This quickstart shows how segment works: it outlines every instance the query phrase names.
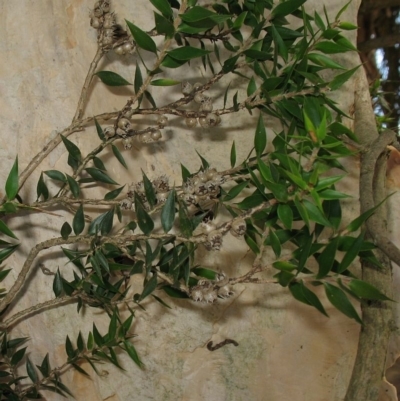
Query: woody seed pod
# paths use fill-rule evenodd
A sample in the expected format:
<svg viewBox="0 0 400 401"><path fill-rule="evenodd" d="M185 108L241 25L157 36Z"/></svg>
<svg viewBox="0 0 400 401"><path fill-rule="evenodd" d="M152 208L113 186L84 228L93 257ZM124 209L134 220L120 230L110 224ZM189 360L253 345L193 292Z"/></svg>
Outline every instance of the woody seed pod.
<svg viewBox="0 0 400 401"><path fill-rule="evenodd" d="M193 117L189 117L185 119L185 124L186 122L187 127L192 128L196 127L197 123L197 119Z"/></svg>
<svg viewBox="0 0 400 401"><path fill-rule="evenodd" d="M167 125L168 121L168 117L164 115L161 115L158 119L157 121L158 125L159 125L163 127L166 125Z"/></svg>
<svg viewBox="0 0 400 401"><path fill-rule="evenodd" d="M124 55L126 53L123 47L124 46L120 46L116 48L114 48L114 52L119 55Z"/></svg>
<svg viewBox="0 0 400 401"><path fill-rule="evenodd" d="M129 120L128 119L123 117L124 118L120 118L118 122L118 127L123 130L126 131L127 131L131 128L131 124Z"/></svg>
<svg viewBox="0 0 400 401"><path fill-rule="evenodd" d="M187 95L188 95L192 92L193 88L191 84L187 81L182 81L181 86L181 88L182 94Z"/></svg>
<svg viewBox="0 0 400 401"><path fill-rule="evenodd" d="M209 126L213 126L217 125L217 121L218 121L217 115L213 113L209 113L206 117L206 120Z"/></svg>
<svg viewBox="0 0 400 401"><path fill-rule="evenodd" d="M199 123L201 127L205 128L209 128L210 126L210 125L207 120L206 117L200 117L199 119Z"/></svg>
<svg viewBox="0 0 400 401"><path fill-rule="evenodd" d="M201 104L207 99L205 95L202 93L197 93L194 97L194 101L197 103Z"/></svg>
<svg viewBox="0 0 400 401"><path fill-rule="evenodd" d="M92 17L90 21L90 24L93 28L97 29L101 28L102 23L101 23L100 19L96 17Z"/></svg>
<svg viewBox="0 0 400 401"><path fill-rule="evenodd" d="M153 141L157 141L161 139L162 137L161 131L159 130L157 130L151 133L151 138Z"/></svg>
<svg viewBox="0 0 400 401"><path fill-rule="evenodd" d="M130 53L133 49L134 47L132 43L128 42L126 43L122 46L125 53Z"/></svg>

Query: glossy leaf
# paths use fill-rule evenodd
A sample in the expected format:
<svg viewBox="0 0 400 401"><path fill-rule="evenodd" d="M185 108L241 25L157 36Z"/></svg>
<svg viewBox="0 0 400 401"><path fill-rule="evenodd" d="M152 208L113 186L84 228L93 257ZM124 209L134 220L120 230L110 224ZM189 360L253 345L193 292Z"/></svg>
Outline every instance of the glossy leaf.
<svg viewBox="0 0 400 401"><path fill-rule="evenodd" d="M97 133L101 141L105 141L106 139L105 135L101 126L98 122L96 118L94 118L94 120L96 128Z"/></svg>
<svg viewBox="0 0 400 401"><path fill-rule="evenodd" d="M77 161L80 161L82 157L79 148L72 142L68 139L62 135L60 135L65 146L70 156Z"/></svg>
<svg viewBox="0 0 400 401"><path fill-rule="evenodd" d="M332 240L329 243L318 257L318 262L319 268L318 273L316 278L319 279L324 277L329 274L332 268L334 263L338 245L339 238L337 237Z"/></svg>
<svg viewBox="0 0 400 401"><path fill-rule="evenodd" d="M47 187L44 181L43 176L43 172L41 172L40 177L38 181L37 188L37 199L39 200L40 197L43 196L43 199L46 200L49 198L49 192Z"/></svg>
<svg viewBox="0 0 400 401"><path fill-rule="evenodd" d="M36 383L38 381L38 377L35 366L34 365L30 360L28 356L27 358L26 365L26 370L29 377L32 381L34 383Z"/></svg>
<svg viewBox="0 0 400 401"><path fill-rule="evenodd" d="M179 81L172 79L165 78L163 79L157 79L150 82L150 85L155 86L173 86L181 83Z"/></svg>
<svg viewBox="0 0 400 401"><path fill-rule="evenodd" d="M209 53L210 53L210 51L197 48L190 46L183 46L185 47L180 47L175 49L168 52L169 57L171 57L176 60L182 61L186 61L199 57L201 57Z"/></svg>
<svg viewBox="0 0 400 401"><path fill-rule="evenodd" d="M143 289L142 293L139 298L139 302L141 301L149 295L156 289L158 280L157 281L157 276L155 273L151 278L145 285Z"/></svg>
<svg viewBox="0 0 400 401"><path fill-rule="evenodd" d="M155 190L152 183L148 178L146 174L142 171L143 181L144 190L146 198L150 206L150 207L154 207L156 204L157 198L156 200L156 195Z"/></svg>
<svg viewBox="0 0 400 401"><path fill-rule="evenodd" d="M360 251L364 241L364 232L362 232L352 244L344 256L340 264L338 269L338 273L343 273L351 264L359 254Z"/></svg>
<svg viewBox="0 0 400 401"><path fill-rule="evenodd" d="M175 28L172 22L163 16L157 13L154 13L155 22L157 33L160 34L166 35L167 38L172 38L175 32Z"/></svg>
<svg viewBox="0 0 400 401"><path fill-rule="evenodd" d="M65 221L61 228L60 232L63 239L66 240L68 238L72 231L72 229L69 223Z"/></svg>
<svg viewBox="0 0 400 401"><path fill-rule="evenodd" d="M61 172L56 170L48 170L43 172L52 179L58 181L65 183L67 182L67 180L65 176L66 175Z"/></svg>
<svg viewBox="0 0 400 401"><path fill-rule="evenodd" d="M157 50L155 42L153 40L148 34L132 23L126 20L125 20L128 27L138 47L151 52L153 53L157 53Z"/></svg>
<svg viewBox="0 0 400 401"><path fill-rule="evenodd" d="M77 235L81 234L84 228L85 224L85 218L83 208L83 204L81 204L78 208L73 219L72 226L73 229L75 234Z"/></svg>
<svg viewBox="0 0 400 401"><path fill-rule="evenodd" d="M143 367L143 363L140 359L138 355L134 346L128 341L124 341L123 343L126 351L132 360L141 368Z"/></svg>
<svg viewBox="0 0 400 401"><path fill-rule="evenodd" d="M86 168L85 171L93 178L97 181L105 183L114 185L118 185L118 183L116 182L105 173L102 171L96 168Z"/></svg>
<svg viewBox="0 0 400 401"><path fill-rule="evenodd" d="M80 193L80 189L79 184L76 182L77 181L67 174L66 175L68 184L72 193L75 198L79 198Z"/></svg>
<svg viewBox="0 0 400 401"><path fill-rule="evenodd" d="M262 117L262 113L260 113L254 138L254 145L257 156L261 156L263 153L265 149L267 142L267 137L263 119Z"/></svg>
<svg viewBox="0 0 400 401"><path fill-rule="evenodd" d="M280 3L272 10L271 14L271 18L282 17L283 17L292 13L301 7L306 1L307 0L287 0L286 2Z"/></svg>
<svg viewBox="0 0 400 401"><path fill-rule="evenodd" d="M17 156L11 169L7 178L5 186L5 190L7 197L8 200L13 200L16 196L18 192L19 183L18 182L18 156Z"/></svg>
<svg viewBox="0 0 400 401"><path fill-rule="evenodd" d="M303 282L294 282L289 285L289 289L292 294L294 298L301 302L314 307L323 314L328 317L328 315L325 310L323 306L316 295L309 289L305 286Z"/></svg>
<svg viewBox="0 0 400 401"><path fill-rule="evenodd" d="M381 292L374 286L364 281L356 279L352 279L348 285L351 291L359 297L368 300L391 301L391 299Z"/></svg>
<svg viewBox="0 0 400 401"><path fill-rule="evenodd" d="M167 233L170 231L173 226L173 225L175 218L175 191L174 189L169 192L169 193L168 197L162 209L161 214L161 222L164 232Z"/></svg>
<svg viewBox="0 0 400 401"><path fill-rule="evenodd" d="M150 1L157 10L161 12L164 16L168 18L172 18L173 16L172 8L171 7L170 3L166 0L150 0Z"/></svg>
<svg viewBox="0 0 400 401"><path fill-rule="evenodd" d="M231 167L233 168L235 166L236 162L236 148L235 141L233 141L232 144L230 154L230 159Z"/></svg>
<svg viewBox="0 0 400 401"><path fill-rule="evenodd" d="M118 74L114 72L110 71L99 71L94 74L95 76L96 74L105 85L116 87L114 86L123 86L130 85L132 84Z"/></svg>
<svg viewBox="0 0 400 401"><path fill-rule="evenodd" d="M137 194L135 192L135 210L137 217L137 222L139 227L143 232L145 235L149 235L152 231L154 228L154 223L150 216L144 208Z"/></svg>
<svg viewBox="0 0 400 401"><path fill-rule="evenodd" d="M315 53L311 53L309 54L308 55L308 59L314 63L318 65L326 68L335 69L345 69L345 68L331 59L331 58L321 54Z"/></svg>
<svg viewBox="0 0 400 401"><path fill-rule="evenodd" d="M126 163L124 158L117 147L113 144L111 145L112 149L114 155L121 164L127 169L128 169L128 167Z"/></svg>
<svg viewBox="0 0 400 401"><path fill-rule="evenodd" d="M358 66L350 70L336 76L334 78L329 84L329 86L331 90L335 90L339 89L342 85L350 79L360 66Z"/></svg>
<svg viewBox="0 0 400 401"><path fill-rule="evenodd" d="M102 235L106 235L111 232L113 223L113 218L115 209L113 207L111 210L107 212L100 215L92 221L89 227L88 232L89 235L93 235L97 233L98 232Z"/></svg>
<svg viewBox="0 0 400 401"><path fill-rule="evenodd" d="M0 250L0 263L6 259L15 251L18 246L19 245L12 245Z"/></svg>
<svg viewBox="0 0 400 401"><path fill-rule="evenodd" d="M291 230L293 221L293 212L290 206L286 204L279 204L278 207L277 213L280 220L281 220L285 227Z"/></svg>
<svg viewBox="0 0 400 401"><path fill-rule="evenodd" d="M1 232L6 235L15 239L18 239L12 231L6 224L4 221L0 220L0 232Z"/></svg>
<svg viewBox="0 0 400 401"><path fill-rule="evenodd" d="M325 282L324 285L326 294L328 299L334 307L347 316L355 320L361 324L363 323L357 312L342 289Z"/></svg>
<svg viewBox="0 0 400 401"><path fill-rule="evenodd" d="M104 196L104 200L112 200L116 198L121 193L125 186L125 185L121 187L109 192Z"/></svg>
<svg viewBox="0 0 400 401"><path fill-rule="evenodd" d="M12 355L10 363L13 367L17 366L18 364L23 358L25 354L27 347L25 347L18 350Z"/></svg>

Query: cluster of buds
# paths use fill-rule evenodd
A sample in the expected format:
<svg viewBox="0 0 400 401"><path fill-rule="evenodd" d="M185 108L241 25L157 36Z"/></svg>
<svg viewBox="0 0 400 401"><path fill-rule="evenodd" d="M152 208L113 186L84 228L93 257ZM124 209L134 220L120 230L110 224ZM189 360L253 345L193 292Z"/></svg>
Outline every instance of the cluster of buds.
<svg viewBox="0 0 400 401"><path fill-rule="evenodd" d="M198 122L203 128L213 127L221 123L221 119L219 115L213 112L213 106L212 99L200 92L194 94L193 100L200 105L199 107L199 111L203 116L198 118L192 117L187 117L185 121L187 126L190 128L196 127ZM202 86L199 82L193 85L187 81L183 81L181 85L181 90L184 95L188 95L192 94L198 90L198 88Z"/></svg>
<svg viewBox="0 0 400 401"><path fill-rule="evenodd" d="M111 12L110 1L106 0L95 1L94 9L91 12L91 18L90 23L92 27L98 30L98 37L103 48L106 49L113 47L116 54L123 55L134 52L135 45L134 41L130 38L125 30L123 30L121 26L117 24L115 14Z"/></svg>
<svg viewBox="0 0 400 401"><path fill-rule="evenodd" d="M205 222L203 220L196 228L193 232L193 236L198 236L202 235L206 237L206 241L203 244L207 250L220 250L222 245L222 234L217 228L213 221L209 221Z"/></svg>
<svg viewBox="0 0 400 401"><path fill-rule="evenodd" d="M150 205L147 200L143 181L136 183L131 183L128 187L127 199L122 200L120 204L122 209L128 210L132 209L135 193L136 193L139 198L146 209L148 210L150 209ZM171 190L167 176L163 175L151 181L151 185L156 196L156 203L161 204L165 202L168 197L170 190Z"/></svg>
<svg viewBox="0 0 400 401"><path fill-rule="evenodd" d="M195 301L198 302L214 303L218 298L228 298L234 294L230 285L229 284L229 279L223 274L218 274L215 280L208 280L202 279L198 281L197 285L192 287L190 291L190 298Z"/></svg>

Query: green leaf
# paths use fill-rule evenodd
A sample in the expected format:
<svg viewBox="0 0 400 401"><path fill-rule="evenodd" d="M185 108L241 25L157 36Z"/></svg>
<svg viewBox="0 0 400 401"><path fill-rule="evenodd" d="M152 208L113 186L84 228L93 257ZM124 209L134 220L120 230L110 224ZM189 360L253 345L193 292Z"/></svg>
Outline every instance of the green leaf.
<svg viewBox="0 0 400 401"><path fill-rule="evenodd" d="M38 381L38 377L34 364L30 361L29 357L27 357L26 366L27 374L34 384L35 383Z"/></svg>
<svg viewBox="0 0 400 401"><path fill-rule="evenodd" d="M37 201L43 194L43 199L46 200L47 200L49 196L49 192L47 187L44 181L43 176L43 172L41 172L39 180L37 186Z"/></svg>
<svg viewBox="0 0 400 401"><path fill-rule="evenodd" d="M280 3L272 10L271 14L271 18L282 17L283 17L292 13L301 7L306 1L307 0L287 0L286 2Z"/></svg>
<svg viewBox="0 0 400 401"><path fill-rule="evenodd" d="M19 245L12 245L0 250L0 263L6 259L15 251L18 246Z"/></svg>
<svg viewBox="0 0 400 401"><path fill-rule="evenodd" d="M309 226L310 228L309 217L307 211L302 202L300 202L300 201L297 195L296 195L294 200L295 204L296 207L302 219L308 228Z"/></svg>
<svg viewBox="0 0 400 401"><path fill-rule="evenodd" d="M136 63L135 75L134 84L135 93L138 93L140 90L143 84L143 80L141 71L139 65ZM142 98L142 95L139 99L139 105Z"/></svg>
<svg viewBox="0 0 400 401"><path fill-rule="evenodd" d="M355 319L358 323L363 324L363 323L357 312L349 300L344 291L337 287L325 282L324 285L326 294L328 299L334 307L338 309L342 313L350 318Z"/></svg>
<svg viewBox="0 0 400 401"><path fill-rule="evenodd" d="M49 376L51 369L49 359L49 354L47 353L45 357L44 357L40 366L41 367L37 366L43 376L45 377Z"/></svg>
<svg viewBox="0 0 400 401"><path fill-rule="evenodd" d="M329 87L331 90L335 90L339 89L342 85L350 79L360 66L357 66L357 67L338 75L329 83Z"/></svg>
<svg viewBox="0 0 400 401"><path fill-rule="evenodd" d="M125 185L121 187L109 192L105 195L104 200L112 200L116 198L121 192L124 189Z"/></svg>
<svg viewBox="0 0 400 401"><path fill-rule="evenodd" d="M68 139L62 135L60 135L65 146L70 156L75 160L79 162L81 159L82 158L81 153L78 147L72 142Z"/></svg>
<svg viewBox="0 0 400 401"><path fill-rule="evenodd" d="M208 9L199 6L195 6L190 9L184 14L179 15L182 20L188 23L198 22L199 21L215 16L216 14Z"/></svg>
<svg viewBox="0 0 400 401"><path fill-rule="evenodd" d="M377 289L377 288L370 284L361 280L356 279L352 279L349 284L350 290L355 293L358 297L369 300L392 301L391 299Z"/></svg>
<svg viewBox="0 0 400 401"><path fill-rule="evenodd" d="M18 178L18 156L17 156L13 165L9 173L8 177L6 181L5 188L7 199L11 201L15 198L18 192L18 185L19 187Z"/></svg>
<svg viewBox="0 0 400 401"><path fill-rule="evenodd" d="M188 181L187 180L191 175L190 171L181 163L181 169L182 181L184 182Z"/></svg>
<svg viewBox="0 0 400 401"><path fill-rule="evenodd" d="M167 38L171 38L174 36L175 30L173 23L163 16L159 14L154 12L155 23L157 32L158 34L162 34L166 35Z"/></svg>
<svg viewBox="0 0 400 401"><path fill-rule="evenodd" d="M309 289L304 285L302 281L298 282L293 282L289 284L289 288L294 298L301 302L315 307L319 311L323 314L328 317L328 315L325 310L323 306L316 295Z"/></svg>
<svg viewBox="0 0 400 401"><path fill-rule="evenodd" d="M88 232L89 235L93 235L99 232L103 235L107 235L112 229L114 212L115 211L114 206L111 210L98 216L97 218L92 221L89 227Z"/></svg>
<svg viewBox="0 0 400 401"><path fill-rule="evenodd" d="M185 61L193 59L199 57L201 57L209 53L210 53L210 51L197 48L190 46L183 46L185 47L180 47L172 50L167 53L169 56L176 60L183 61Z"/></svg>
<svg viewBox="0 0 400 401"><path fill-rule="evenodd" d="M357 238L352 244L344 256L340 264L338 269L338 273L343 273L348 268L358 255L361 250L362 246L364 242L364 232L361 232L359 236Z"/></svg>
<svg viewBox="0 0 400 401"><path fill-rule="evenodd" d="M305 199L304 198L302 202L307 212L308 216L311 220L316 222L324 226L331 227L331 224L316 205Z"/></svg>
<svg viewBox="0 0 400 401"><path fill-rule="evenodd" d="M142 169L143 182L145 195L150 207L154 207L156 204L157 198L156 200L156 195L155 190L152 183Z"/></svg>
<svg viewBox="0 0 400 401"><path fill-rule="evenodd" d="M311 61L316 64L323 67L333 69L345 69L345 68L331 59L331 58L321 54L314 53L310 53L307 57Z"/></svg>
<svg viewBox="0 0 400 401"><path fill-rule="evenodd" d="M200 154L196 149L196 152L200 158L202 163L202 167L204 170L209 168L209 164L207 160L203 157Z"/></svg>
<svg viewBox="0 0 400 401"><path fill-rule="evenodd" d="M118 74L111 71L98 71L93 75L97 75L104 84L110 86L122 86L131 85L131 83L126 80Z"/></svg>
<svg viewBox="0 0 400 401"><path fill-rule="evenodd" d="M384 199L384 200L374 207L365 212L351 222L349 224L346 228L347 233L348 232L353 232L358 230L361 226L376 210L378 208L382 205L383 201L384 203L390 195L389 196Z"/></svg>
<svg viewBox="0 0 400 401"><path fill-rule="evenodd" d="M107 259L104 255L100 250L96 250L94 256L96 260L103 269L109 273L110 273L110 269L109 264Z"/></svg>
<svg viewBox="0 0 400 401"><path fill-rule="evenodd" d="M93 178L98 181L109 184L118 185L118 183L116 182L107 175L107 174L100 170L96 168L85 168L86 172Z"/></svg>
<svg viewBox="0 0 400 401"><path fill-rule="evenodd" d="M150 92L146 90L144 91L144 95L146 98L150 103L155 110L156 108L156 104Z"/></svg>
<svg viewBox="0 0 400 401"><path fill-rule="evenodd" d="M96 118L94 118L94 120L96 128L97 133L101 141L105 141L106 139L106 138L103 131L101 126L98 122Z"/></svg>
<svg viewBox="0 0 400 401"><path fill-rule="evenodd" d="M69 223L65 221L61 228L61 232L60 232L63 239L66 240L68 238L72 231L72 229Z"/></svg>
<svg viewBox="0 0 400 401"><path fill-rule="evenodd" d="M148 34L132 23L126 20L125 20L136 43L138 47L156 54L157 52L156 44L153 40Z"/></svg>
<svg viewBox="0 0 400 401"><path fill-rule="evenodd" d="M231 200L238 196L242 191L245 187L249 185L248 181L243 181L230 189L226 196L223 198L223 202L226 202Z"/></svg>
<svg viewBox="0 0 400 401"><path fill-rule="evenodd" d="M55 170L48 170L43 172L49 177L54 180L60 181L64 183L68 182L65 176L62 172Z"/></svg>
<svg viewBox="0 0 400 401"><path fill-rule="evenodd" d="M105 171L106 169L106 168L103 162L100 158L96 157L92 157L94 158L92 159L95 167L96 167L101 170ZM80 182L83 182L81 179Z"/></svg>
<svg viewBox="0 0 400 401"><path fill-rule="evenodd" d="M155 272L154 274L151 278L145 285L143 289L142 293L139 298L138 302L142 301L145 298L149 295L156 289L157 285L157 275Z"/></svg>
<svg viewBox="0 0 400 401"><path fill-rule="evenodd" d="M150 1L157 10L161 12L164 16L168 18L172 18L173 16L172 8L171 7L170 3L166 0L150 0Z"/></svg>
<svg viewBox="0 0 400 401"><path fill-rule="evenodd" d="M332 268L334 263L337 250L339 237L337 237L332 240L329 243L318 257L318 262L319 268L318 273L316 277L318 279L322 278L329 274Z"/></svg>
<svg viewBox="0 0 400 401"><path fill-rule="evenodd" d="M279 258L281 253L281 245L279 239L276 234L272 229L271 231L270 229L269 234L271 245L272 248L276 257Z"/></svg>
<svg viewBox="0 0 400 401"><path fill-rule="evenodd" d="M27 347L25 347L20 349L13 354L10 362L11 366L15 367L21 361L25 354Z"/></svg>
<svg viewBox="0 0 400 401"><path fill-rule="evenodd" d="M115 339L117 332L118 317L116 311L114 310L113 314L110 320L108 331L108 337L110 341L113 341Z"/></svg>
<svg viewBox="0 0 400 401"><path fill-rule="evenodd" d="M348 7L352 1L353 0L348 1L341 9L340 9L335 18L335 21L338 21L343 12L345 12Z"/></svg>
<svg viewBox="0 0 400 401"><path fill-rule="evenodd" d="M75 234L77 235L81 234L85 226L85 218L83 208L83 204L81 204L77 210L73 219L72 226L73 229Z"/></svg>
<svg viewBox="0 0 400 401"><path fill-rule="evenodd" d="M232 144L230 154L230 158L231 168L233 168L235 166L236 162L236 150L235 141L233 141Z"/></svg>
<svg viewBox="0 0 400 401"><path fill-rule="evenodd" d="M75 354L72 343L71 342L68 335L66 337L66 341L65 346L66 352L69 360L73 359L75 356Z"/></svg>
<svg viewBox="0 0 400 401"><path fill-rule="evenodd" d="M346 30L354 30L358 29L358 26L348 22L342 22L337 26L341 29Z"/></svg>
<svg viewBox="0 0 400 401"><path fill-rule="evenodd" d="M141 368L143 367L143 363L140 359L138 355L134 346L128 341L123 341L124 346L126 351L131 359Z"/></svg>
<svg viewBox="0 0 400 401"><path fill-rule="evenodd" d="M83 352L85 349L85 343L81 332L80 330L78 336L77 341L77 345L79 352Z"/></svg>
<svg viewBox="0 0 400 401"><path fill-rule="evenodd" d="M145 235L149 235L152 231L154 228L154 222L144 208L137 194L135 192L135 210L137 217L137 222L139 227L143 232Z"/></svg>
<svg viewBox="0 0 400 401"><path fill-rule="evenodd" d="M119 162L127 169L128 169L128 167L125 161L125 160L117 147L113 144L111 144L113 153Z"/></svg>
<svg viewBox="0 0 400 401"><path fill-rule="evenodd" d="M233 71L235 68L237 60L238 62L239 56L240 55L236 55L226 60L225 61L222 68L222 72L225 74L226 74Z"/></svg>
<svg viewBox="0 0 400 401"><path fill-rule="evenodd" d="M264 151L267 143L267 137L265 128L262 116L262 113L260 113L254 138L254 143L256 154L260 157Z"/></svg>
<svg viewBox="0 0 400 401"><path fill-rule="evenodd" d="M163 79L157 79L150 82L150 85L155 86L173 86L181 83L179 81L172 79L165 78Z"/></svg>
<svg viewBox="0 0 400 401"><path fill-rule="evenodd" d="M160 298L157 296L153 294L151 294L154 299L156 299L156 301L160 303L164 306L170 309L172 309L169 305Z"/></svg>
<svg viewBox="0 0 400 401"><path fill-rule="evenodd" d="M77 181L67 174L66 173L68 184L72 193L75 198L79 198L80 192L79 184L76 182Z"/></svg>
<svg viewBox="0 0 400 401"><path fill-rule="evenodd" d="M8 226L1 220L0 221L0 232L1 232L6 235L15 239L18 239Z"/></svg>
<svg viewBox="0 0 400 401"><path fill-rule="evenodd" d="M175 189L171 190L161 212L161 222L164 232L167 233L170 231L173 225L175 218Z"/></svg>
<svg viewBox="0 0 400 401"><path fill-rule="evenodd" d="M59 268L58 268L56 273L54 277L53 284L53 291L56 297L60 297L62 295L63 289L63 283L61 275Z"/></svg>
<svg viewBox="0 0 400 401"><path fill-rule="evenodd" d="M286 204L279 204L277 210L278 218L281 220L285 227L291 230L293 221L293 212L290 206Z"/></svg>

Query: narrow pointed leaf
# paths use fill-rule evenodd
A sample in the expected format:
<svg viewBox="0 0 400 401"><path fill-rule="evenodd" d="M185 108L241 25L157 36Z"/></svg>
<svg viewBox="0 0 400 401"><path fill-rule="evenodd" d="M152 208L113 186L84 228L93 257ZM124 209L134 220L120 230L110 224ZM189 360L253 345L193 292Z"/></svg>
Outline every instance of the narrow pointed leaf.
<svg viewBox="0 0 400 401"><path fill-rule="evenodd" d="M161 221L164 232L167 233L170 231L173 225L175 218L175 189L171 190L161 212Z"/></svg>
<svg viewBox="0 0 400 401"><path fill-rule="evenodd" d="M152 231L154 228L154 223L150 216L146 211L143 206L137 194L135 194L135 210L137 217L137 222L139 227L143 232L145 235L149 235Z"/></svg>
<svg viewBox="0 0 400 401"><path fill-rule="evenodd" d="M0 232L1 232L6 235L15 239L18 239L9 227L1 220L0 221Z"/></svg>
<svg viewBox="0 0 400 401"><path fill-rule="evenodd" d="M67 181L69 186L72 193L75 198L79 198L80 192L80 188L78 183L77 182L77 181L67 174Z"/></svg>
<svg viewBox="0 0 400 401"><path fill-rule="evenodd" d="M18 156L17 156L13 165L9 173L8 177L6 181L5 188L7 199L11 201L15 198L18 192L18 185L19 187L18 178Z"/></svg>
<svg viewBox="0 0 400 401"><path fill-rule="evenodd" d="M134 39L137 44L137 46L145 50L149 51L153 53L157 53L157 50L155 42L153 40L148 34L132 23L126 20L125 20L130 31Z"/></svg>
<svg viewBox="0 0 400 401"><path fill-rule="evenodd" d="M125 161L125 160L117 147L113 144L111 144L113 153L119 162L127 169L128 169L127 165Z"/></svg>
<svg viewBox="0 0 400 401"><path fill-rule="evenodd" d="M356 279L352 279L349 284L349 289L353 292L359 297L364 299L373 300L378 300L382 301L391 300L391 299L377 289L377 288L370 284L361 280Z"/></svg>
<svg viewBox="0 0 400 401"><path fill-rule="evenodd" d="M35 383L38 381L38 377L35 366L34 365L30 360L28 356L26 363L26 367L27 373L32 382Z"/></svg>
<svg viewBox="0 0 400 401"><path fill-rule="evenodd" d="M124 346L126 351L132 360L141 368L143 367L143 363L140 359L138 355L134 346L128 341L124 341Z"/></svg>
<svg viewBox="0 0 400 401"><path fill-rule="evenodd" d="M110 71L98 71L93 75L97 75L104 84L108 86L123 86L130 85L132 84L118 74L114 72Z"/></svg>
<svg viewBox="0 0 400 401"><path fill-rule="evenodd" d="M254 145L257 156L261 156L265 149L267 142L267 137L265 128L262 116L262 114L260 113L254 138Z"/></svg>
<svg viewBox="0 0 400 401"><path fill-rule="evenodd" d="M56 297L60 297L62 295L63 291L63 283L60 271L58 268L57 271L54 277L53 284L53 291Z"/></svg>
<svg viewBox="0 0 400 401"><path fill-rule="evenodd" d="M83 208L83 204L81 204L78 208L73 219L72 226L73 229L75 234L77 235L81 234L85 226L85 220Z"/></svg>
<svg viewBox="0 0 400 401"><path fill-rule="evenodd" d="M85 169L91 177L98 181L105 183L116 185L118 185L119 184L107 175L107 174L100 170L96 168L87 168Z"/></svg>
<svg viewBox="0 0 400 401"><path fill-rule="evenodd" d="M105 135L101 126L98 122L97 119L94 118L94 120L96 128L97 133L101 141L105 141L106 139Z"/></svg>
<svg viewBox="0 0 400 401"><path fill-rule="evenodd" d="M328 299L334 307L347 316L357 321L358 323L363 324L363 323L357 312L354 307L349 300L344 291L337 287L325 282L324 285L326 294Z"/></svg>

